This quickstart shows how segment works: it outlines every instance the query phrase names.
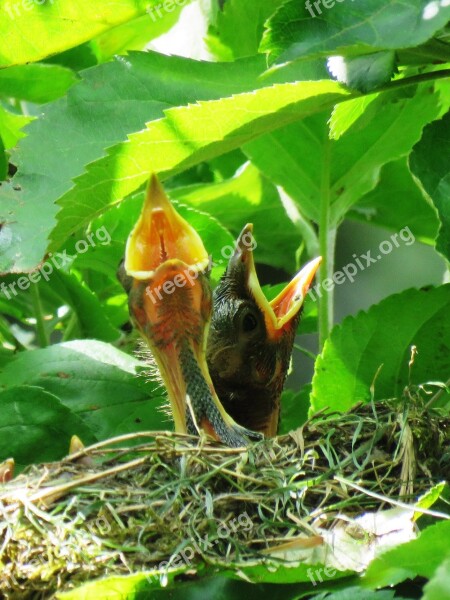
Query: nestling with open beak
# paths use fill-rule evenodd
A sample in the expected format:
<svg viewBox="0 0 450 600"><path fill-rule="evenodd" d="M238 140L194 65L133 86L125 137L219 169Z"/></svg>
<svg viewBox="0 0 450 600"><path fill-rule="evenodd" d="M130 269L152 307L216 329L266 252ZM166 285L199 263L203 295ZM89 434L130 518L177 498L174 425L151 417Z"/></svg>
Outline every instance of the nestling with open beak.
<svg viewBox="0 0 450 600"><path fill-rule="evenodd" d="M258 439L262 436L240 426L226 413L216 393L210 377L205 357L206 339L212 308L212 296L209 280L209 257L198 234L176 211L165 194L156 176L152 176L149 183L143 208L139 220L128 238L125 255L119 274L119 278L128 294L131 319L151 349L167 389L176 431L198 434L202 429L214 439L234 447L245 446L251 438Z"/></svg>
<svg viewBox="0 0 450 600"><path fill-rule="evenodd" d="M256 274L253 256L252 225L247 224L238 238L235 251L229 262L227 269L214 293L213 314L207 348L207 357L209 369L216 390L226 411L236 421L249 429L261 432L268 436L275 436L278 428L280 411L280 397L288 370L296 331L306 294L321 262L321 257L310 261L292 280L275 299L269 302L262 291Z"/></svg>

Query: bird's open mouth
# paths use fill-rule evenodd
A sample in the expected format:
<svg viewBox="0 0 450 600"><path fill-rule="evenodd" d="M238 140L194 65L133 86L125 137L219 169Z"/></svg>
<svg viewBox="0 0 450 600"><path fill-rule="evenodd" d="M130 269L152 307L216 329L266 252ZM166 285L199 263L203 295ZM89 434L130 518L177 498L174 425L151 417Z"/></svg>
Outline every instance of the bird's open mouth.
<svg viewBox="0 0 450 600"><path fill-rule="evenodd" d="M197 233L176 211L167 197L157 177L153 174L148 186L144 205L139 218L127 241L125 257L125 269L128 275L138 280L158 279L162 282L167 281L164 271L183 270L197 273L207 269L209 262L208 255L201 239Z"/></svg>
<svg viewBox="0 0 450 600"><path fill-rule="evenodd" d="M204 350L204 330L207 325L211 309L211 295L203 280L209 264L209 258L202 242L196 231L177 213L167 197L157 177L153 176L149 183L142 212L127 241L124 266L126 274L132 278L132 287L129 294L130 313L141 334L150 346L168 390L176 431L186 432L186 387L180 363L180 352L185 345L190 347L199 365L206 365Z"/></svg>
<svg viewBox="0 0 450 600"><path fill-rule="evenodd" d="M202 429L216 439L220 439L234 446L245 445L247 431L236 424L224 410L215 392L206 363L206 340L212 307L212 295L208 281L209 258L199 235L176 211L168 199L157 178L153 176L150 180L141 214L127 241L124 264L124 269L130 284L128 290L130 314L136 326L152 351L167 389L172 408L176 431L193 433Z"/></svg>
<svg viewBox="0 0 450 600"><path fill-rule="evenodd" d="M247 287L252 294L263 315L269 337L276 340L279 336L283 334L284 328L290 326L302 308L308 291L322 260L320 256L308 262L273 300L268 301L261 288L256 272L253 255L254 244L248 243L252 238L253 224L247 224L243 229L237 241L235 252L229 263L229 270L241 271Z"/></svg>

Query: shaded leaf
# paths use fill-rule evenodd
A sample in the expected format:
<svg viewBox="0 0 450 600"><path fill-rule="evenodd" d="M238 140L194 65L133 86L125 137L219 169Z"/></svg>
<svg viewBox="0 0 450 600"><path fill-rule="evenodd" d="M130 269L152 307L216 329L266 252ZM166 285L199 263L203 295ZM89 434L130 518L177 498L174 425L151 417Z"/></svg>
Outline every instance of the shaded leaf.
<svg viewBox="0 0 450 600"><path fill-rule="evenodd" d="M87 443L93 443L97 439L91 429L74 412L64 405L58 397L40 387L33 386L31 382L26 382L32 385L16 385L0 393L0 405L2 409L2 418L0 442L0 461L12 456L19 467L38 462L46 462L60 459L68 454L71 435L76 434Z"/></svg>
<svg viewBox="0 0 450 600"><path fill-rule="evenodd" d="M277 189L253 165L248 164L231 179L218 183L202 184L175 189L171 191L171 196L206 211L211 214L228 228L236 240L246 222L254 223L254 233L257 244L255 252L255 261L279 267L291 272L295 270L295 254L301 242L300 236L291 220L283 209ZM230 256L228 252L221 257L227 261ZM270 218L276 213L277 219ZM271 220L271 228L266 226Z"/></svg>
<svg viewBox="0 0 450 600"><path fill-rule="evenodd" d="M137 360L104 343L90 340L79 340L51 346L47 348L21 353L8 363L0 375L0 389L26 384L36 386L55 396L62 405L85 424L95 435L98 440L130 432L146 430L171 429L171 421L160 412L162 401L162 390L158 391L158 385L136 376L136 369L140 364ZM82 435L76 430L71 432L84 439Z"/></svg>
<svg viewBox="0 0 450 600"><path fill-rule="evenodd" d="M414 148L410 158L411 170L420 181L423 187L433 201L438 211L441 225L436 242L436 249L450 261L450 163L449 159L450 153L450 111L441 120L433 122L424 129L422 138Z"/></svg>
<svg viewBox="0 0 450 600"><path fill-rule="evenodd" d="M412 344L417 347L418 353L411 371L411 383L420 384L429 381L447 381L450 368L450 322L448 318L450 307L450 284L424 291L412 289L389 297L365 312L361 312L355 317L348 317L333 330L316 362L311 400L313 413L328 406L331 410L346 411L357 402L370 400L370 387L374 381L378 369L382 367L375 381L375 398L401 397L405 386L410 382L408 366ZM444 395L443 404L450 398Z"/></svg>
<svg viewBox="0 0 450 600"><path fill-rule="evenodd" d="M334 2L325 10L325 6L317 8L312 2L300 3L295 0L288 0L269 21L261 46L261 50L269 53L270 60L282 63L316 54L344 54L352 55L382 50L391 50L414 47L425 42L447 23L450 17L450 6L431 2L427 0L414 0L404 3L400 0L367 0L357 3L352 3L350 11L346 2Z"/></svg>
<svg viewBox="0 0 450 600"><path fill-rule="evenodd" d="M5 152L5 148L0 134L0 181L5 180L7 176L8 170L8 160Z"/></svg>
<svg viewBox="0 0 450 600"><path fill-rule="evenodd" d="M58 65L42 64L37 64L21 65L4 69L0 69L0 96L11 97L36 103L45 103L56 99L64 95L67 91L77 80L73 71Z"/></svg>
<svg viewBox="0 0 450 600"><path fill-rule="evenodd" d="M93 42L89 41L44 59L42 62L48 64L56 64L74 71L77 72L84 70L97 65L98 61L94 53Z"/></svg>
<svg viewBox="0 0 450 600"><path fill-rule="evenodd" d="M90 289L73 275L60 270L55 270L51 275L51 280L40 284L42 297L50 299L54 306L61 306L66 305L70 306L77 319L79 337L86 338L91 338L111 342L117 340L120 334L118 330L112 325L104 311L98 299Z"/></svg>
<svg viewBox="0 0 450 600"><path fill-rule="evenodd" d="M282 394L281 403L281 414L278 435L282 435L299 428L307 421L309 408L309 397L311 390L311 385L306 385L297 393L291 390L284 390Z"/></svg>
<svg viewBox="0 0 450 600"><path fill-rule="evenodd" d="M443 600L448 595L450 588L450 556L438 567L428 583L424 587L424 591L423 600Z"/></svg>
<svg viewBox="0 0 450 600"><path fill-rule="evenodd" d="M394 74L395 64L395 53L391 51L385 51L372 54L367 54L362 56L345 58L341 56L336 56L328 58L328 67L331 74L339 81L363 93L368 93L388 82Z"/></svg>
<svg viewBox="0 0 450 600"><path fill-rule="evenodd" d="M386 164L381 170L379 182L375 189L364 196L355 204L347 215L348 218L370 223L396 231L401 231L408 227L416 239L428 243L434 243L439 225L439 221L435 211L414 180L409 169L406 158Z"/></svg>

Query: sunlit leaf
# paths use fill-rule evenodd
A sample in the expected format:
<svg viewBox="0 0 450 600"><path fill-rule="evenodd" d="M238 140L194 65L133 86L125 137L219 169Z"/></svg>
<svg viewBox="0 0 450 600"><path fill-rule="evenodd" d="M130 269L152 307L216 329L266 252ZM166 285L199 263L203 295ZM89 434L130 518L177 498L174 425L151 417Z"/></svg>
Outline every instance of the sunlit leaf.
<svg viewBox="0 0 450 600"><path fill-rule="evenodd" d="M330 140L328 134L329 112L312 116L262 137L244 146L244 151L255 164L276 183L282 186L297 203L303 215L319 223L323 189L327 190L325 201L331 204L331 223L338 223L345 215L348 209L364 195L374 188L378 180L381 168L384 164L409 153L413 145L420 137L424 125L437 116L438 111L437 98L425 90L411 98L394 95L376 98L347 131L338 140Z"/></svg>
<svg viewBox="0 0 450 600"><path fill-rule="evenodd" d="M89 165L86 174L77 179L75 187L58 200L62 208L58 216L58 224L51 236L56 245L60 243L81 224L86 224L96 215L144 184L152 172L159 172L163 178L235 148L265 132L322 110L345 97L347 93L338 84L328 81L281 84L215 101L199 102L195 105L166 110L164 119L153 121L143 131L129 136L129 141L111 148L106 157Z"/></svg>
<svg viewBox="0 0 450 600"><path fill-rule="evenodd" d="M158 2L152 0L121 0L97 2L93 3L89 0L46 0L33 2L4 2L0 8L0 68L39 60L45 57L73 47L120 24L143 14Z"/></svg>
<svg viewBox="0 0 450 600"><path fill-rule="evenodd" d="M59 207L55 204L56 200L73 187L73 179L83 173L87 164L103 156L107 148L127 139L128 134L143 130L146 122L160 119L168 107L244 92L271 83L266 81L258 81L258 75L265 70L264 56L229 64L216 64L160 55L155 53L134 53L84 72L80 83L70 88L67 97L45 106L43 117L35 121L27 131L28 137L21 142L11 161L18 166L18 172L10 185L4 185L0 191L0 219L9 224L0 232L0 246L4 247L0 259L0 271L33 269L42 259L48 246L48 237L55 224ZM10 131L8 124L2 129L2 113L0 108L0 132L7 148L16 144L17 134L13 130L8 140L3 134L4 129ZM30 119L19 115L20 125ZM92 219L100 213L95 209ZM146 168L153 169L149 161ZM82 220L77 229L84 225Z"/></svg>
<svg viewBox="0 0 450 600"><path fill-rule="evenodd" d="M450 351L450 322L447 316L450 309L450 284L427 290L409 290L387 298L367 311L347 318L333 330L316 362L311 400L313 413L327 406L332 410L345 411L358 402L370 400L370 388L373 383L376 398L401 397L405 386L411 383L419 384L434 380L446 381L448 377L448 358ZM410 375L408 364L410 360L412 344L416 346L418 352Z"/></svg>

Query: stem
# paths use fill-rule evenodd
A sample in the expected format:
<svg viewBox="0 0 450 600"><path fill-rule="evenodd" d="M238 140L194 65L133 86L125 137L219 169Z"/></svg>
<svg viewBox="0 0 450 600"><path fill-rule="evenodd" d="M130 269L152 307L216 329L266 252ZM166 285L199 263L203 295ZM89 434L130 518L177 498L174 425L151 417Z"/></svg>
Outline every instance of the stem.
<svg viewBox="0 0 450 600"><path fill-rule="evenodd" d="M299 345L294 343L293 347L297 350L299 351L309 358L310 358L314 363L317 357L316 354L315 354L309 350Z"/></svg>
<svg viewBox="0 0 450 600"><path fill-rule="evenodd" d="M334 270L334 263L336 232L336 225L331 222L330 215L330 144L329 140L325 145L323 160L321 187L319 234L319 247L322 258L322 263L320 269L320 298L318 315L319 325L319 350L321 351L326 340L329 336L333 324L334 314L334 296L333 285L328 291L323 285L325 280L332 277Z"/></svg>
<svg viewBox="0 0 450 600"><path fill-rule="evenodd" d="M62 341L64 342L69 340L78 321L76 313L72 310L71 314L70 315L62 337Z"/></svg>
<svg viewBox="0 0 450 600"><path fill-rule="evenodd" d="M289 196L281 186L276 186L280 197L280 200L288 216L300 234L306 247L307 254L309 258L316 257L319 253L319 246L318 237L310 220L303 215L295 201Z"/></svg>
<svg viewBox="0 0 450 600"><path fill-rule="evenodd" d="M410 77L393 81L386 84L373 91L378 92L389 91L396 88L407 87L407 86L443 78L450 78L450 69L444 69L442 70L434 71L417 75Z"/></svg>
<svg viewBox="0 0 450 600"><path fill-rule="evenodd" d="M443 388L439 389L427 403L425 406L425 409L429 409L431 405L435 403L438 400L445 394L446 394L450 393L450 379L448 379L445 383Z"/></svg>
<svg viewBox="0 0 450 600"><path fill-rule="evenodd" d="M47 347L50 343L49 337L46 330L45 325L42 305L40 297L39 290L38 286L35 284L30 287L30 292L34 309L36 321L36 337L41 348Z"/></svg>

